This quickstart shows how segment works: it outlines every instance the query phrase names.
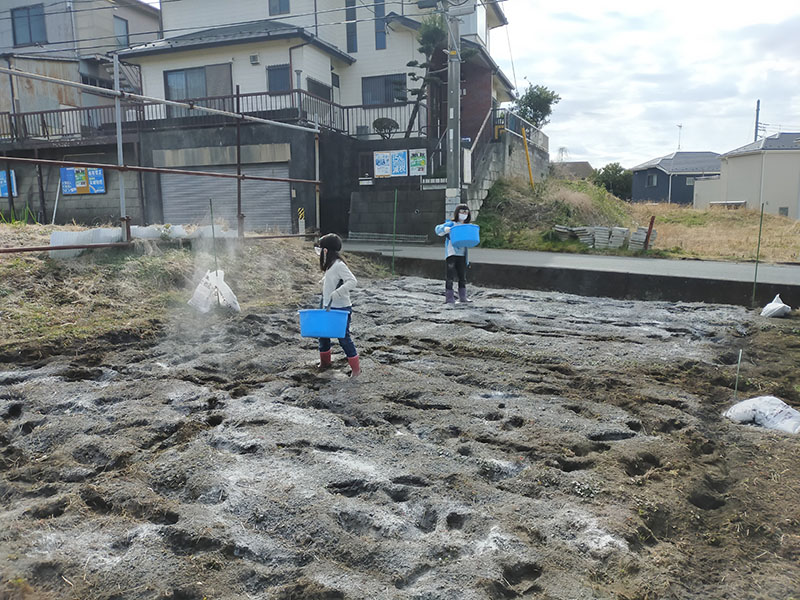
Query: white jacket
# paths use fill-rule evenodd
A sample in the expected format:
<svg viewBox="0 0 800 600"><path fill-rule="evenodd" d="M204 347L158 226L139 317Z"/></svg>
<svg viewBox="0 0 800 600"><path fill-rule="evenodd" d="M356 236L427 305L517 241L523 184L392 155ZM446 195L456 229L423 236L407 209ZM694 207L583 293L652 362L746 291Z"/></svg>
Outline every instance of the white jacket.
<svg viewBox="0 0 800 600"><path fill-rule="evenodd" d="M355 288L357 284L357 280L344 262L338 259L327 270L322 280L323 308L328 306L329 301L332 308L345 308L351 306L350 291ZM342 285L338 286L341 280Z"/></svg>

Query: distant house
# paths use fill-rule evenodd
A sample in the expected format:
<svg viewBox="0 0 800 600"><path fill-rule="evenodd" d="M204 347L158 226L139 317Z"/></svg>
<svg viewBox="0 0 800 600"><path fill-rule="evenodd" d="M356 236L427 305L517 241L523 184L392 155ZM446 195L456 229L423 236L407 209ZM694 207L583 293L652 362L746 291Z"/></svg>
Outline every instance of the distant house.
<svg viewBox="0 0 800 600"><path fill-rule="evenodd" d="M551 163L551 170L554 176L559 178L566 179L583 180L592 177L594 170L590 163L586 161L574 161L570 162L557 162Z"/></svg>
<svg viewBox="0 0 800 600"><path fill-rule="evenodd" d="M800 144L800 133L779 133L761 139L721 155L721 170L719 178L699 181L696 186L694 204L697 209L715 205L741 206L758 211L763 202L765 212L789 217L796 220L800 218Z"/></svg>
<svg viewBox="0 0 800 600"><path fill-rule="evenodd" d="M666 156L650 160L633 168L632 202L659 202L692 205L694 197L694 186L696 178L718 175L720 171L720 155L713 152L682 152L678 151Z"/></svg>

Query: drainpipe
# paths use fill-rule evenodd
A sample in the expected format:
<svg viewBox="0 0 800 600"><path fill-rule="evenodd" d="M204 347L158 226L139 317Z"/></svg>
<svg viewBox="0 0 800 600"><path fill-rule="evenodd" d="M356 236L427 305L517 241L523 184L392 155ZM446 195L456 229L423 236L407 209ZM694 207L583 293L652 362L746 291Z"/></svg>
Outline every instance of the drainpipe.
<svg viewBox="0 0 800 600"><path fill-rule="evenodd" d="M72 31L72 35L75 58L79 58L78 38L77 31L75 14L74 9L74 0L67 0L67 7L70 13Z"/></svg>
<svg viewBox="0 0 800 600"><path fill-rule="evenodd" d="M9 74L10 96L11 101L10 108L10 125L11 131L10 131L12 142L17 140L16 132L17 128L16 117L16 101L14 83L13 75ZM9 71L12 69L11 54L6 54L5 57Z"/></svg>
<svg viewBox="0 0 800 600"><path fill-rule="evenodd" d="M309 44L305 42L303 43L289 47L289 62L290 80L291 90L302 90L302 82L299 75L302 72L299 70L296 85L293 79L292 74L295 72L293 68L293 59L292 54L293 50L300 48ZM301 105L300 100L300 94L297 94L297 107L299 111ZM296 94L292 94L293 98Z"/></svg>
<svg viewBox="0 0 800 600"><path fill-rule="evenodd" d="M759 206L763 209L764 203L765 205L763 196L764 195L765 175L765 169L766 149L762 148L761 153L762 153L761 170L760 184L759 195Z"/></svg>
<svg viewBox="0 0 800 600"><path fill-rule="evenodd" d="M668 186L668 204L671 204L672 181L672 179L673 175L669 173Z"/></svg>

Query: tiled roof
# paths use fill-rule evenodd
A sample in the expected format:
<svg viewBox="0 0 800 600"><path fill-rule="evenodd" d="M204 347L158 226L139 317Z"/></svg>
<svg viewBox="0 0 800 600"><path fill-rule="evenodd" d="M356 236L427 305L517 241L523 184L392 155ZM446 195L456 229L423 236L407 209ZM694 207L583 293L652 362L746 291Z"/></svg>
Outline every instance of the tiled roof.
<svg viewBox="0 0 800 600"><path fill-rule="evenodd" d="M721 155L725 157L764 151L783 150L800 150L800 133L785 132L776 134L762 138L756 141Z"/></svg>
<svg viewBox="0 0 800 600"><path fill-rule="evenodd" d="M249 22L241 24L219 27L197 31L184 35L160 39L119 52L120 56L127 58L176 51L182 51L226 45L291 37L301 37L349 63L355 62L354 58L333 45L320 39L301 27L269 19Z"/></svg>
<svg viewBox="0 0 800 600"><path fill-rule="evenodd" d="M689 173L719 173L721 168L720 165L720 155L714 152L684 152L678 151L666 156L656 158L641 164L631 169L634 171L640 171L652 168L658 168L668 174Z"/></svg>

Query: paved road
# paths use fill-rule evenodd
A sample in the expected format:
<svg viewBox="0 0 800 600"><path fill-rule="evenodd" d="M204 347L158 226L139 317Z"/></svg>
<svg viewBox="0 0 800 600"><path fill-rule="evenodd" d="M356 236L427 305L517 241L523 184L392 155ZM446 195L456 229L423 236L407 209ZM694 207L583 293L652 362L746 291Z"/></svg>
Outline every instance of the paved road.
<svg viewBox="0 0 800 600"><path fill-rule="evenodd" d="M474 248L469 251L469 258L472 263L542 267L620 273L626 273L672 277L722 280L753 283L756 267L755 262L734 262L662 259L506 250ZM759 283L800 285L800 264L775 264L759 263L757 274ZM437 260L444 260L444 246L397 244L394 249L396 257ZM345 241L344 251L376 252L391 257L393 250L391 243L379 242Z"/></svg>

